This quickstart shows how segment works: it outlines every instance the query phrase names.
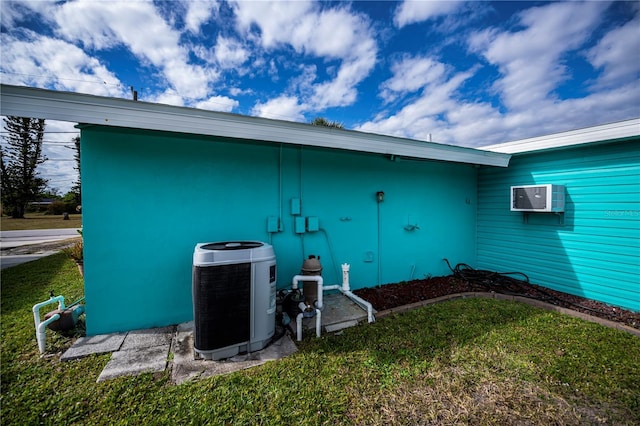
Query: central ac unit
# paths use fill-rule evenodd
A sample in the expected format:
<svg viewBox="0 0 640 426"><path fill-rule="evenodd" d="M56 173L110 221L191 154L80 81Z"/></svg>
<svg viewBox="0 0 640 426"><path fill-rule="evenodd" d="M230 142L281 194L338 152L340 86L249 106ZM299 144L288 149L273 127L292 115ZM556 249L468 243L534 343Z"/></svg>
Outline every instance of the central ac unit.
<svg viewBox="0 0 640 426"><path fill-rule="evenodd" d="M276 261L274 251L271 245L255 241L228 241L222 242L197 244L194 251L193 260L194 347L195 352L205 359L217 360L230 357L244 351L250 352L263 349L270 341L274 334L276 302Z"/></svg>
<svg viewBox="0 0 640 426"><path fill-rule="evenodd" d="M564 185L542 184L544 185L535 185L511 186L511 211L532 212L545 212L560 213L564 212L565 206L565 189Z"/></svg>

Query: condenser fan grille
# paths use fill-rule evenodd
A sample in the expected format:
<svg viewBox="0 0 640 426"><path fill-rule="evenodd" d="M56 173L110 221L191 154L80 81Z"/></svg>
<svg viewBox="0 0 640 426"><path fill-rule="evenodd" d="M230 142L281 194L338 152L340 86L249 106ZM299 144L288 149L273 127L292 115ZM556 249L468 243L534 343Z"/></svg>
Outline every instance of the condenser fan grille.
<svg viewBox="0 0 640 426"><path fill-rule="evenodd" d="M194 303L196 311L194 341L195 347L202 350L212 350L249 340L250 336L251 263L243 263L206 267L195 267Z"/></svg>

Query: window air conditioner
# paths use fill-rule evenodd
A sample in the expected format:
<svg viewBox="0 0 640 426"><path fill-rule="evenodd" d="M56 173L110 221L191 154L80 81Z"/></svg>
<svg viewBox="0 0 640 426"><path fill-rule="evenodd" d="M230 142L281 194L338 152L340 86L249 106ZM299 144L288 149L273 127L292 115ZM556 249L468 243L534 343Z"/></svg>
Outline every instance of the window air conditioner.
<svg viewBox="0 0 640 426"><path fill-rule="evenodd" d="M565 189L564 185L543 184L544 185L535 185L511 186L511 211L530 212L543 212L560 213L564 212L565 206Z"/></svg>

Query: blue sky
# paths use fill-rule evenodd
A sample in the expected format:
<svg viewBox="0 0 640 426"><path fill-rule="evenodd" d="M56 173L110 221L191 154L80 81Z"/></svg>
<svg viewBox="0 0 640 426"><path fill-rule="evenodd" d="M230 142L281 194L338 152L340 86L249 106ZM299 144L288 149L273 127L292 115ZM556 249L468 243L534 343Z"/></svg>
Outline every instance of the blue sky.
<svg viewBox="0 0 640 426"><path fill-rule="evenodd" d="M78 1L58 2L1 0L1 82L130 99L132 85L141 100L302 122L321 116L344 123L345 128L474 147L640 117L640 2L412 1L401 2L215 1ZM66 193L74 178L72 152L60 143L71 140L71 124L49 122L46 149L49 161L42 166L42 174L51 180L51 185Z"/></svg>

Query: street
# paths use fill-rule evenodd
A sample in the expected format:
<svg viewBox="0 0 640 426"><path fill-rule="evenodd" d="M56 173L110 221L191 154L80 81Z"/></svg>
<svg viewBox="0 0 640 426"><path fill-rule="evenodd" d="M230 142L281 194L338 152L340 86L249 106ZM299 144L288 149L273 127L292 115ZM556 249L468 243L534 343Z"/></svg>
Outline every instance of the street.
<svg viewBox="0 0 640 426"><path fill-rule="evenodd" d="M13 249L23 246L45 244L74 238L79 236L77 229L70 229L25 230L13 231L4 231L0 232L0 269L3 269L53 254L57 250L48 250L44 247L41 251L35 248L32 253L8 254Z"/></svg>

